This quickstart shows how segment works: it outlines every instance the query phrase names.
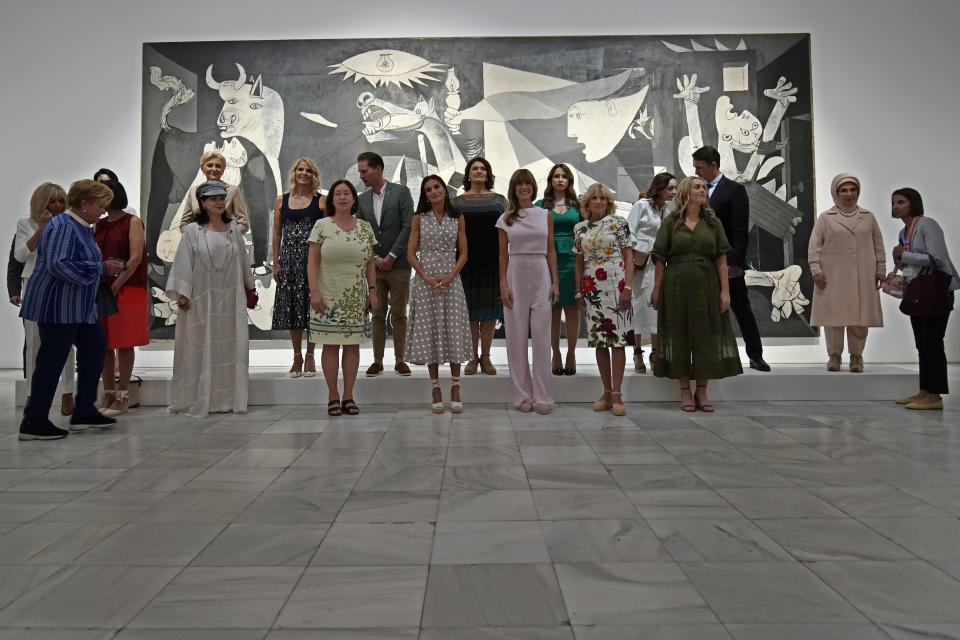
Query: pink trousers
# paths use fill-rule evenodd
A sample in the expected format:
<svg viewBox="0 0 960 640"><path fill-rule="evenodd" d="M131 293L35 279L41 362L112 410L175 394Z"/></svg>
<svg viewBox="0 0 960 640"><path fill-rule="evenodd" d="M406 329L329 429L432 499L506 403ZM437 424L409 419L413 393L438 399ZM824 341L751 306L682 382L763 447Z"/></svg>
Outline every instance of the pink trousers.
<svg viewBox="0 0 960 640"><path fill-rule="evenodd" d="M518 406L524 401L547 405L553 405L552 381L550 368L551 360L550 334L551 318L551 304L549 298L551 282L546 256L542 254L510 255L506 279L514 299L512 308L504 308L504 321L508 361L512 391L511 395L514 406ZM532 334L532 351L533 367L532 377L528 357L528 338Z"/></svg>

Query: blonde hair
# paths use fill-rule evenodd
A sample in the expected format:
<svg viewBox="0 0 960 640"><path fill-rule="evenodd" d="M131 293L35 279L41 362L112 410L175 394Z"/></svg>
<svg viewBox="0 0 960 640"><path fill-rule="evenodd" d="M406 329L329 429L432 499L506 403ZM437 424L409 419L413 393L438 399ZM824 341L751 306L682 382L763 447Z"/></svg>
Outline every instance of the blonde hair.
<svg viewBox="0 0 960 640"><path fill-rule="evenodd" d="M39 223L41 216L51 202L57 199L63 200L65 206L67 202L67 195L63 188L59 185L51 182L44 182L34 190L30 200L29 218L32 220Z"/></svg>
<svg viewBox="0 0 960 640"><path fill-rule="evenodd" d="M67 204L72 208L82 207L82 201L90 201L101 200L112 201L114 197L113 191L103 183L88 179L81 179L72 183L67 194Z"/></svg>
<svg viewBox="0 0 960 640"><path fill-rule="evenodd" d="M221 162L225 170L227 166L227 162L225 157L220 152L213 150L208 150L201 155L200 162L201 168L206 162L212 158L218 158Z"/></svg>
<svg viewBox="0 0 960 640"><path fill-rule="evenodd" d="M592 215L589 209L589 202L594 196L599 194L606 200L607 204L606 211L602 217L605 217L615 212L616 208L613 192L601 183L593 183L580 197L580 206L581 216L583 219L590 220Z"/></svg>
<svg viewBox="0 0 960 640"><path fill-rule="evenodd" d="M321 183L320 172L319 168L313 160L307 157L301 157L294 162L289 173L289 186L292 192L296 185L296 169L301 162L306 164L313 174L313 179L311 183L311 191L315 192L319 190Z"/></svg>
<svg viewBox="0 0 960 640"><path fill-rule="evenodd" d="M509 227L521 217L520 210L519 201L515 193L516 187L522 184L531 185L535 194L537 190L537 183L532 173L527 169L518 169L512 175L509 183L508 202L505 212L504 221Z"/></svg>
<svg viewBox="0 0 960 640"><path fill-rule="evenodd" d="M679 229L684 223L686 215L686 208L689 203L691 189L694 181L701 181L706 187L707 181L697 176L685 177L678 185L676 194L674 198L674 229ZM711 226L715 226L719 221L715 213L709 206L709 199L707 199L701 208L700 217L708 222Z"/></svg>

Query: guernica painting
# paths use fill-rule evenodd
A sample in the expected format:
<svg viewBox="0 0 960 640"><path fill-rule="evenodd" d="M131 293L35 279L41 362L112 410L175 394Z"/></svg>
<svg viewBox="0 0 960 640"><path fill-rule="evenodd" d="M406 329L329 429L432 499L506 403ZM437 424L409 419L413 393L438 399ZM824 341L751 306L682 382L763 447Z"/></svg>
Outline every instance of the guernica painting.
<svg viewBox="0 0 960 640"><path fill-rule="evenodd" d="M806 263L806 249L814 218L813 131L809 34L374 39L149 43L143 51L142 203L147 231L152 299L151 333L154 338L172 338L177 308L162 292L179 240L177 215L187 191L203 181L198 159L205 150L216 149L228 159L223 180L242 188L252 225L245 239L261 302L249 315L252 339L266 339L286 335L270 331L275 283L271 276L273 201L289 188L287 176L296 157L312 157L321 169L323 186L345 176L362 190L355 163L358 152L371 149L384 157L386 179L408 186L416 203L422 177L435 172L459 190L466 160L480 154L490 160L502 194L514 169L527 168L544 180L551 165L561 161L573 167L579 192L598 180L614 190L623 216L656 173L666 170L680 177L693 175L691 152L705 143L719 148L723 174L746 185L751 201L749 269L746 274L752 305L764 336L803 337L817 335L808 324L812 282Z"/></svg>

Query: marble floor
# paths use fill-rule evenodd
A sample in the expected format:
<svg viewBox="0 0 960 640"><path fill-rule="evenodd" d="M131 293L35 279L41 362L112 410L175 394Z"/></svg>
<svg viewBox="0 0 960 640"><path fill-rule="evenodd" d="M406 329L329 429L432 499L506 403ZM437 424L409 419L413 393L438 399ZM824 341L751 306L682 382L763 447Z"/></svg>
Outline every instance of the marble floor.
<svg viewBox="0 0 960 640"><path fill-rule="evenodd" d="M419 638L425 640L523 639L536 640L867 640L960 639L960 405L952 401L944 412L910 412L889 402L718 403L716 414L683 414L674 402L629 404L626 418L593 412L588 404L560 404L552 415L521 414L503 405L469 404L464 415L431 415L424 404L364 406L361 416L330 419L316 406L254 407L244 416L227 415L196 421L153 408L133 410L114 431L77 434L56 442L18 442L11 390L0 395L0 640L270 640Z"/></svg>

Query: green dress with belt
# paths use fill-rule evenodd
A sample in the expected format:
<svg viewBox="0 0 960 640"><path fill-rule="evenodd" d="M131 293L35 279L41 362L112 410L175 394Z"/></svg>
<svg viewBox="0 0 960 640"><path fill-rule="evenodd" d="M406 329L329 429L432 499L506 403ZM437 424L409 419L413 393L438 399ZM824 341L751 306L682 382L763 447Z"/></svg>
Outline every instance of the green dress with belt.
<svg viewBox="0 0 960 640"><path fill-rule="evenodd" d="M581 221L580 213L576 207L570 207L564 213L559 214L551 209L554 228L554 242L556 251L559 282L559 301L553 306L576 306L576 285L574 271L576 256L574 252L574 238L573 227ZM534 205L542 208L542 200L538 200Z"/></svg>
<svg viewBox="0 0 960 640"><path fill-rule="evenodd" d="M710 221L701 218L692 231L684 223L675 229L676 213L672 213L662 221L651 253L654 259L665 264L660 291L658 309L658 345L653 357L653 371L656 376L672 378L717 379L742 374L737 346L728 311L720 313L720 285L715 261L731 249L719 220Z"/></svg>

